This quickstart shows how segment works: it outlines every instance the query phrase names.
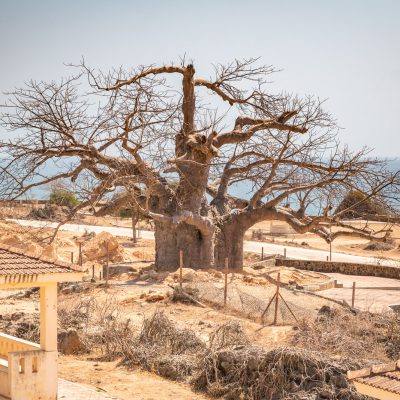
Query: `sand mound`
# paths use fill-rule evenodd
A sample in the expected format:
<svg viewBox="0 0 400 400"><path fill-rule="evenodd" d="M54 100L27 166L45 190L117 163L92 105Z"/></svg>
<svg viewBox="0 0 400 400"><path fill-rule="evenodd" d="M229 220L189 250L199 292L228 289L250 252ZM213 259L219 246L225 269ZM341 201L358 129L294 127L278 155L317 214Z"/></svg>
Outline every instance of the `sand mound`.
<svg viewBox="0 0 400 400"><path fill-rule="evenodd" d="M38 244L20 234L11 232L6 232L1 235L0 240L2 244L18 248L19 249L24 252L30 252L38 256L40 256L42 252L42 247Z"/></svg>
<svg viewBox="0 0 400 400"><path fill-rule="evenodd" d="M82 252L83 254L83 262L98 260L106 260L107 256L107 247L108 245L109 259L112 262L119 262L124 260L124 250L117 240L114 236L107 232L102 232L100 233L83 244Z"/></svg>
<svg viewBox="0 0 400 400"><path fill-rule="evenodd" d="M47 246L43 249L43 250L41 254L43 256L51 258L57 258L57 246L56 244L52 244Z"/></svg>
<svg viewBox="0 0 400 400"><path fill-rule="evenodd" d="M221 272L212 269L206 270L196 270L189 268L182 268L182 282L192 282L197 281L195 282L204 281L204 282L211 281L220 281L223 276ZM169 274L168 275L165 280L166 283L175 283L179 282L180 278L179 268L178 270Z"/></svg>
<svg viewBox="0 0 400 400"><path fill-rule="evenodd" d="M277 280L278 276L278 273L280 273L280 280L283 284L296 285L303 285L321 283L325 282L330 280L330 278L323 274L311 271L304 271L293 268L287 267L281 267L277 268L273 267L267 270L266 272L272 279Z"/></svg>

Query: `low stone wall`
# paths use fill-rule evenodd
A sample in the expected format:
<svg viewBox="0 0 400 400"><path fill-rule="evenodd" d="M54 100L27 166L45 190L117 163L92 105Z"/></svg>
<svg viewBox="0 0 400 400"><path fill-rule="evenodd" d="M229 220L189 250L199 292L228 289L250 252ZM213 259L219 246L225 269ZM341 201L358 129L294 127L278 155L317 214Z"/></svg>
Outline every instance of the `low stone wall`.
<svg viewBox="0 0 400 400"><path fill-rule="evenodd" d="M396 279L400 279L400 267L366 264L350 263L340 262L318 261L287 259L278 259L275 260L277 266L284 266L291 267L303 270L307 270L325 273L339 273L349 275L373 276Z"/></svg>

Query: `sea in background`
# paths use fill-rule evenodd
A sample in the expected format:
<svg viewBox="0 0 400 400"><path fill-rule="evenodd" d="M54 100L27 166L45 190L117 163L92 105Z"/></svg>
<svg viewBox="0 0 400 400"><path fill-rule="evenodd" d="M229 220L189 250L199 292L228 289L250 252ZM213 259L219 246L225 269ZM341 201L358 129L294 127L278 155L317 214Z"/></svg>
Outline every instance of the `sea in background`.
<svg viewBox="0 0 400 400"><path fill-rule="evenodd" d="M242 182L231 186L230 190L230 194L244 199L250 199L252 192L252 186L250 182ZM31 190L21 198L26 199L32 199L43 200L48 199L50 192L50 186L45 186L43 187L36 187ZM400 158L394 160L389 162L389 169L394 172L400 171Z"/></svg>

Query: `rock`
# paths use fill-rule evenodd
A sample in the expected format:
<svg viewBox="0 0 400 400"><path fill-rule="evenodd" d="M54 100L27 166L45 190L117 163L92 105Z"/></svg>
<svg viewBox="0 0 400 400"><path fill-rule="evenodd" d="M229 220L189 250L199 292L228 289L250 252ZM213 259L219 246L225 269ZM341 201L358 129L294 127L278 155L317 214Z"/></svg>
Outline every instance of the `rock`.
<svg viewBox="0 0 400 400"><path fill-rule="evenodd" d="M138 271L133 267L128 265L116 265L114 266L110 266L109 270L109 274L114 276L115 275L119 275L127 273L133 273Z"/></svg>
<svg viewBox="0 0 400 400"><path fill-rule="evenodd" d="M85 231L85 234L83 236L85 240L89 240L94 238L96 235L97 234L93 231L89 232Z"/></svg>
<svg viewBox="0 0 400 400"><path fill-rule="evenodd" d="M332 314L332 310L330 306L327 305L323 305L318 312L319 315L330 315Z"/></svg>
<svg viewBox="0 0 400 400"><path fill-rule="evenodd" d="M107 232L102 232L97 235L83 244L83 261L85 262L95 260L105 260L107 256L107 246L110 260L114 262L123 261L123 249L118 242L118 241L114 236Z"/></svg>
<svg viewBox="0 0 400 400"><path fill-rule="evenodd" d="M27 289L23 294L22 297L27 298L29 298L34 295L38 293L39 292L39 288L29 288L31 289Z"/></svg>
<svg viewBox="0 0 400 400"><path fill-rule="evenodd" d="M60 352L66 355L77 354L84 351L84 346L77 331L74 329L70 329L67 331L61 331L58 335L58 347Z"/></svg>
<svg viewBox="0 0 400 400"><path fill-rule="evenodd" d="M150 291L146 293L142 293L140 296L140 298L145 300L147 302L156 302L161 301L165 299L165 295L157 291L150 290Z"/></svg>

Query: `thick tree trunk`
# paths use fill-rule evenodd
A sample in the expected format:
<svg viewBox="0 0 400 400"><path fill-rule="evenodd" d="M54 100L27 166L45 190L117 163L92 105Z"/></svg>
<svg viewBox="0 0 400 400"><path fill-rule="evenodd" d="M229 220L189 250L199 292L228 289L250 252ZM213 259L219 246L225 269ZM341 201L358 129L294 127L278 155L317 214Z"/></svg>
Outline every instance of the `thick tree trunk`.
<svg viewBox="0 0 400 400"><path fill-rule="evenodd" d="M156 266L157 270L167 270L171 271L176 270L179 266L179 251L182 250L183 252L184 267L196 269L210 268L213 264L213 244L212 237L202 235L200 231L194 227L188 224L182 223L177 226L170 224L155 222L155 229Z"/></svg>
<svg viewBox="0 0 400 400"><path fill-rule="evenodd" d="M243 270L243 246L244 234L246 230L239 222L232 222L224 225L217 233L215 243L215 267L219 269L224 268L225 258L228 258L229 271L239 272Z"/></svg>
<svg viewBox="0 0 400 400"><path fill-rule="evenodd" d="M176 250L177 250L176 232L173 226L169 224L166 224L155 221L155 260L156 268L160 270L175 270L179 263L179 255Z"/></svg>
<svg viewBox="0 0 400 400"><path fill-rule="evenodd" d="M211 151L207 143L207 137L203 134L196 133L195 120L195 82L194 77L195 71L192 64L188 64L184 70L182 81L183 100L182 104L183 122L181 132L176 135L175 146L176 165L179 176L179 184L175 191L176 198L180 200L174 205L174 209L167 210L164 203L161 208L164 215L176 216L180 213L190 213L196 218L207 215L208 211L203 206L209 174ZM179 252L183 251L184 266L195 269L208 268L214 266L214 229L206 229L202 226L182 222L176 225L172 223L156 223L155 235L156 243L156 268L164 270L175 270L179 265Z"/></svg>

